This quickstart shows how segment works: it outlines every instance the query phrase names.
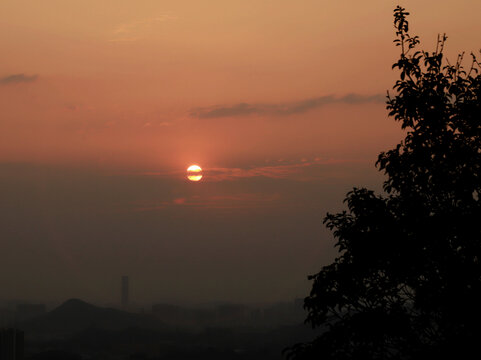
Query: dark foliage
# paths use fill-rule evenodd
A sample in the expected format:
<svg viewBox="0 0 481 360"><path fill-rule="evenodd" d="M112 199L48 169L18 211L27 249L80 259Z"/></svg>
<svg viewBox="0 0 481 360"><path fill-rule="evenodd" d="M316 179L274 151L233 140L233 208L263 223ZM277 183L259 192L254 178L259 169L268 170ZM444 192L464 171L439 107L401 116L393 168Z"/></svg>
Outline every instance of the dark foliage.
<svg viewBox="0 0 481 360"><path fill-rule="evenodd" d="M481 191L481 85L480 64L473 53L469 69L462 67L463 54L453 66L442 57L446 36L438 37L436 50L432 52L418 51L419 38L410 36L406 10L398 6L394 11L395 43L401 50L400 58L392 67L400 71L400 79L395 83L393 96L388 93L387 106L389 113L406 131L406 138L393 149L379 154L377 168L386 174L384 194L378 195L366 189L352 189L345 200L349 210L338 214L328 214L324 221L337 240L339 255L335 261L310 278L313 282L311 294L304 300L308 315L306 322L315 327L327 326L327 330L310 343L299 344L287 350L287 358L304 359L400 359L463 358L471 352L480 357L478 342L481 338L481 206L479 198Z"/></svg>

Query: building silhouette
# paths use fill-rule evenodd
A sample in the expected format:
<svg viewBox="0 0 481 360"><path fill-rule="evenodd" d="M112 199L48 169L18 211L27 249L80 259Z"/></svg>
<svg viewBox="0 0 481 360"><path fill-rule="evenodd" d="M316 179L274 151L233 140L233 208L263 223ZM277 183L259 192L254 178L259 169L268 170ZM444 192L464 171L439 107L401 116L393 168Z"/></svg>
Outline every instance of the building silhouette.
<svg viewBox="0 0 481 360"><path fill-rule="evenodd" d="M24 354L24 332L17 329L11 328L5 328L0 330L0 360L23 360Z"/></svg>
<svg viewBox="0 0 481 360"><path fill-rule="evenodd" d="M122 308L127 308L129 304L129 277L124 275L121 279L121 304Z"/></svg>

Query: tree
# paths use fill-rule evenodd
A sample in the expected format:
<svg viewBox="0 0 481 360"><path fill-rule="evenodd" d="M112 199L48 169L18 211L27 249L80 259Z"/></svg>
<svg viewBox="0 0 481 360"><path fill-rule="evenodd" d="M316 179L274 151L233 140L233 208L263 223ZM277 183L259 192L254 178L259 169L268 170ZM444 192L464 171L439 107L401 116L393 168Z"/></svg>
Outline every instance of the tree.
<svg viewBox="0 0 481 360"><path fill-rule="evenodd" d="M383 195L364 189L354 188L345 199L348 210L337 214L328 214L323 221L336 237L339 254L332 264L323 267L320 272L309 277L313 281L312 290L303 305L309 313L306 322L313 327L325 327L325 331L310 343L298 344L287 350L287 358L304 359L423 359L450 356L459 358L473 351L480 355L478 342L481 338L481 136L481 67L474 54L467 70L462 65L463 53L452 66L443 56L446 36L439 36L435 52L418 51L419 38L409 34L408 13L399 5L394 11L395 43L401 50L400 58L392 67L400 71L400 75L387 99L388 112L406 132L405 139L393 149L379 155L376 165L386 176Z"/></svg>

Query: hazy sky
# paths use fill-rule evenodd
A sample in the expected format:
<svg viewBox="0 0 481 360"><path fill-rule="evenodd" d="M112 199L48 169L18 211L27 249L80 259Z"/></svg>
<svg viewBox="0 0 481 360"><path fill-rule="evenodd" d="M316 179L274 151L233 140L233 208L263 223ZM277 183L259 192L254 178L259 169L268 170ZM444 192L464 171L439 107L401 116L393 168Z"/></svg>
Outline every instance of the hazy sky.
<svg viewBox="0 0 481 360"><path fill-rule="evenodd" d="M287 300L307 295L310 285L305 278L330 262L335 254L333 238L320 223L326 212L340 210L345 193L354 186L367 186L379 190L382 178L373 167L378 153L395 145L403 136L396 123L388 118L383 99L398 75L391 68L399 53L393 42L392 11L397 3L392 1L249 0L4 0L0 1L0 289L0 297L58 301L72 297L112 303L120 300L120 275L129 274L132 284L131 298L136 302L216 300L238 302ZM448 33L447 54L453 62L458 51L475 51L481 47L481 1L445 0L402 1L410 12L411 33L420 35L423 49L434 50L437 33ZM193 163L204 168L204 178L197 183L187 181L184 170Z"/></svg>

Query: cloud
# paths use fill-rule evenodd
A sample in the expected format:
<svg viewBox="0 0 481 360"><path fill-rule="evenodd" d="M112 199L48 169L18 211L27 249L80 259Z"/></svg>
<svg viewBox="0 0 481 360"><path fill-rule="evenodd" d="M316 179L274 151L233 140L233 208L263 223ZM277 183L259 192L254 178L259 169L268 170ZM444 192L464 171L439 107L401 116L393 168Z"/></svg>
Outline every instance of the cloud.
<svg viewBox="0 0 481 360"><path fill-rule="evenodd" d="M326 176L325 169L334 165L357 162L353 160L340 160L330 159L322 160L317 158L310 161L304 158L297 161L286 163L281 159L277 164L247 168L215 168L205 169L204 173L206 181L227 181L245 178L251 178L260 177L274 179L288 179L302 181L307 181L316 179L320 177Z"/></svg>
<svg viewBox="0 0 481 360"><path fill-rule="evenodd" d="M169 21L174 21L179 18L170 14L162 14L152 18L148 18L121 24L113 30L112 37L109 41L114 42L130 42L139 40L145 37L147 32L149 32L155 25Z"/></svg>
<svg viewBox="0 0 481 360"><path fill-rule="evenodd" d="M257 105L250 105L246 103L241 103L227 107L223 107L203 108L195 110L193 114L197 117L202 118L210 118L227 117L238 116L263 113L265 110L265 106Z"/></svg>
<svg viewBox="0 0 481 360"><path fill-rule="evenodd" d="M168 199L151 199L133 202L129 205L131 210L140 212L170 209L215 209L222 210L263 209L276 207L285 200L284 196L290 196L285 191L286 185L295 182L301 182L305 184L339 183L359 170L359 166L365 168L368 162L361 160L306 158L302 158L295 160L287 161L283 159L275 160L271 164L244 168L236 167L218 167L204 168L202 182L206 183L205 190L194 195L173 196ZM176 171L170 172L153 172L136 174L138 175L183 180L184 184L188 182L185 178L185 172ZM228 182L234 187L225 187ZM232 193L234 188L241 191ZM296 186L300 190L304 185ZM252 192L244 192L248 188ZM288 180L281 182L277 183L279 180ZM223 181L224 185L217 185ZM269 184L267 189L265 184ZM229 189L226 194L225 189Z"/></svg>
<svg viewBox="0 0 481 360"><path fill-rule="evenodd" d="M238 168L212 168L205 171L207 180L214 181L219 181L232 180L244 178L261 177L277 179L286 178L298 172L299 168L307 166L311 164L287 164L283 165L278 165L255 167L246 169Z"/></svg>
<svg viewBox="0 0 481 360"><path fill-rule="evenodd" d="M191 111L191 116L204 119L213 118L230 117L256 115L272 115L283 116L303 113L330 104L340 103L347 104L376 103L381 103L385 102L385 95L375 94L377 95L371 95L349 94L341 97L337 97L330 95L293 102L282 103L278 104L254 104L242 103L226 106L216 106L201 108L196 108Z"/></svg>
<svg viewBox="0 0 481 360"><path fill-rule="evenodd" d="M344 159L325 159L315 158L311 160L302 158L294 161L288 161L281 159L268 165L244 168L236 167L207 167L203 168L203 182L210 182L231 181L252 178L287 179L298 181L310 181L322 179L328 177L337 177L346 175L343 170L339 171L339 166L347 164L364 163L364 160ZM137 175L150 176L154 176L164 178L185 178L186 175L184 171L167 171L165 172L144 172Z"/></svg>
<svg viewBox="0 0 481 360"><path fill-rule="evenodd" d="M22 73L18 74L9 75L1 78L0 79L0 85L5 85L21 83L27 83L36 81L38 77L37 75L28 76Z"/></svg>
<svg viewBox="0 0 481 360"><path fill-rule="evenodd" d="M281 196L277 193L270 194L260 193L240 193L242 194L226 195L196 195L184 198L177 198L167 201L136 203L133 204L133 210L139 212L160 210L175 207L182 207L206 209L215 209L222 210L237 209L235 210L245 209L262 208L272 206L280 200Z"/></svg>

